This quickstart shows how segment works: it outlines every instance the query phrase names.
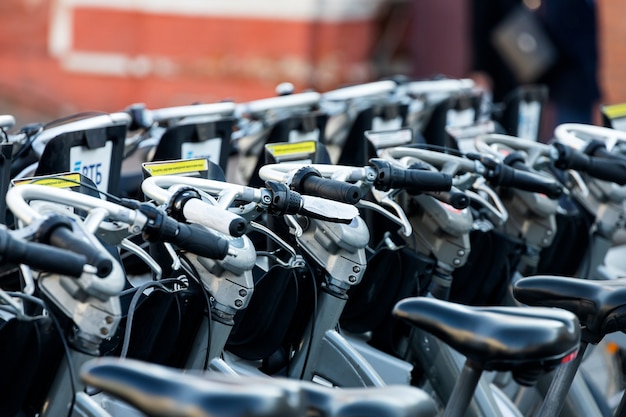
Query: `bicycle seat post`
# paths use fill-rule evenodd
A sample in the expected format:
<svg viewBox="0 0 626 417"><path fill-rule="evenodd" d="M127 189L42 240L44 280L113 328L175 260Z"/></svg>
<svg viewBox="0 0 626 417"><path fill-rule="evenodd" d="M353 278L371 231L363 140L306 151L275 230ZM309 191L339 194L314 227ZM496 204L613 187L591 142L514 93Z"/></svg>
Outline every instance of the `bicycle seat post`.
<svg viewBox="0 0 626 417"><path fill-rule="evenodd" d="M625 417L626 415L626 395L622 393L622 397L620 403L615 412L614 417Z"/></svg>
<svg viewBox="0 0 626 417"><path fill-rule="evenodd" d="M561 365L555 372L543 402L538 412L536 417L555 417L559 415L564 405L567 396L577 371L579 368L586 349L589 344L582 340L576 357L570 361Z"/></svg>
<svg viewBox="0 0 626 417"><path fill-rule="evenodd" d="M468 359L464 365L460 376L457 380L451 395L441 417L461 417L469 406L483 371L481 367L474 364Z"/></svg>

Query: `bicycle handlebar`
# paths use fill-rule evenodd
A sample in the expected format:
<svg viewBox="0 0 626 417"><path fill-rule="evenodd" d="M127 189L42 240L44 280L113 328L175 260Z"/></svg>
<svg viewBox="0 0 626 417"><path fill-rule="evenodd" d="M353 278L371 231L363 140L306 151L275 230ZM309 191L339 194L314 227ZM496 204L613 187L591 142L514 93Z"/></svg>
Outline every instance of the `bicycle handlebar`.
<svg viewBox="0 0 626 417"><path fill-rule="evenodd" d="M228 209L235 200L263 205L268 212L274 214L300 214L317 218L325 221L348 223L358 215L358 211L354 206L335 201L307 196L303 196L296 192L288 189L286 185L282 187L267 182L267 188L257 188L219 181L183 176L166 175L149 177L142 182L143 193L161 204L168 201L172 193L164 188L174 186L189 186L219 197L217 207L221 207L217 219L229 218Z"/></svg>
<svg viewBox="0 0 626 417"><path fill-rule="evenodd" d="M245 103L241 103L236 106L236 114L242 115L245 114L258 114L273 110L285 109L303 107L310 107L318 104L322 95L316 92L305 92L303 93L292 94L256 100Z"/></svg>
<svg viewBox="0 0 626 417"><path fill-rule="evenodd" d="M171 107L151 110L150 114L154 122L157 122L179 118L201 116L229 116L233 115L236 107L236 104L232 102L219 102L217 103L198 104L192 105Z"/></svg>
<svg viewBox="0 0 626 417"><path fill-rule="evenodd" d="M217 103L208 103L169 107L150 110L146 108L143 103L137 103L127 107L126 111L129 113L132 119L132 127L137 127L146 128L155 123L190 117L225 117L233 115L237 104L230 102L219 102Z"/></svg>
<svg viewBox="0 0 626 417"><path fill-rule="evenodd" d="M552 199L557 198L563 194L563 188L559 183L554 180L549 179L529 171L514 168L503 164L500 167L499 173L498 170L494 179L490 181L497 185L507 187L511 187L526 191L543 194Z"/></svg>
<svg viewBox="0 0 626 417"><path fill-rule="evenodd" d="M131 122L131 116L125 112L116 112L108 114L101 114L56 125L49 127L45 127L32 143L32 148L38 155L42 155L45 147L50 140L59 135L68 132L72 132L121 125L129 126Z"/></svg>
<svg viewBox="0 0 626 417"><path fill-rule="evenodd" d="M397 86L395 82L390 80L383 81L378 81L340 88L335 90L329 91L322 94L322 99L328 101L347 101L353 99L364 98L368 98L381 95L390 94L395 90Z"/></svg>
<svg viewBox="0 0 626 417"><path fill-rule="evenodd" d="M472 172L483 176L494 185L513 187L522 190L544 194L552 198L556 198L562 194L564 188L556 181L533 172L516 169L482 154L469 153L464 157L458 156L416 148L397 147L388 149L384 152L392 158L414 157L440 167L444 171L453 174L465 172Z"/></svg>
<svg viewBox="0 0 626 417"><path fill-rule="evenodd" d="M214 259L224 259L228 253L228 241L225 239L212 233L207 229L199 225L182 223L173 221L173 219L168 219L171 224L169 227L162 228L163 232L159 234L149 236L144 233L144 237L149 238L145 240L170 242L182 249L186 250L203 257Z"/></svg>
<svg viewBox="0 0 626 417"><path fill-rule="evenodd" d="M452 179L448 174L420 169L406 168L391 164L384 159L374 158L370 160L370 166L356 167L339 165L286 163L280 164L270 164L262 166L258 175L265 180L273 180L293 185L293 179L302 169L306 168L319 173L322 177L335 183L341 183L363 181L369 181L377 190L387 191L393 188L404 188L413 192L438 191L449 191L452 185ZM353 190L349 186L345 186L345 190ZM328 197L328 195L320 195L320 197Z"/></svg>
<svg viewBox="0 0 626 417"><path fill-rule="evenodd" d="M0 129L8 129L13 127L16 123L15 117L11 115L0 115Z"/></svg>
<svg viewBox="0 0 626 417"><path fill-rule="evenodd" d="M24 264L34 268L50 272L78 278L82 275L84 267L88 262L86 256L41 243L31 242L11 236L11 232L4 228L0 228L0 261Z"/></svg>
<svg viewBox="0 0 626 417"><path fill-rule="evenodd" d="M105 277L109 275L113 268L113 261L88 242L82 239L74 232L71 221L65 217L56 215L48 218L42 223L36 237L39 242L82 255L86 258L86 262L96 268L96 275L100 277Z"/></svg>
<svg viewBox="0 0 626 417"><path fill-rule="evenodd" d="M163 201L169 201L168 206L168 212L176 219L203 225L218 232L235 237L241 237L246 231L247 227L247 223L241 216L210 204L202 200L200 195L195 189L188 187L183 187L164 198Z"/></svg>
<svg viewBox="0 0 626 417"><path fill-rule="evenodd" d="M350 204L356 204L362 197L360 188L352 184L322 177L321 172L310 166L305 166L296 171L292 178L290 186L296 191L301 193L325 198Z"/></svg>
<svg viewBox="0 0 626 417"><path fill-rule="evenodd" d="M146 203L141 204L132 200L125 200L126 206L104 200L72 191L33 184L27 184L11 188L7 194L7 206L20 220L29 225L36 219L46 218L26 202L32 200L42 200L55 202L88 211L95 209L105 210L111 220L116 220L127 224L137 233L141 231L148 239L160 239L171 242L181 248L205 257L222 258L227 254L223 251L227 244L223 239L204 229L192 227L183 223L178 222L156 208ZM85 242L73 242L72 247L84 251ZM60 237L60 245L68 238Z"/></svg>
<svg viewBox="0 0 626 417"><path fill-rule="evenodd" d="M404 85L410 94L419 95L438 93L447 93L469 91L473 88L475 84L473 80L469 79L444 79L440 80L435 80L413 81L409 82Z"/></svg>
<svg viewBox="0 0 626 417"><path fill-rule="evenodd" d="M98 198L68 190L41 185L33 184L26 184L13 187L7 192L6 198L8 207L14 214L18 218L26 224L31 224L37 219L45 217L26 202L33 200L39 200L50 201L88 211L97 208L105 209L111 219L131 224L138 220L138 214L135 210Z"/></svg>
<svg viewBox="0 0 626 417"><path fill-rule="evenodd" d="M493 155L497 154L502 156L502 151L506 152L517 151L522 151L527 154L526 161L530 166L534 166L540 156L549 157L553 151L552 145L508 135L491 133L492 134L480 135L474 139L476 148L479 152Z"/></svg>
<svg viewBox="0 0 626 417"><path fill-rule="evenodd" d="M525 191L544 194L550 198L555 199L563 194L563 187L557 181L532 172L523 162L518 155L511 154L509 158L499 162L485 155L468 153L467 157L479 163L477 171L487 179L492 184L496 186L510 187ZM515 166L507 165L509 163Z"/></svg>
<svg viewBox="0 0 626 417"><path fill-rule="evenodd" d="M465 157L430 150L413 147L406 147L400 146L385 149L381 152L381 156L386 159L389 158L396 160L407 157L413 157L432 165L444 172L450 175L454 175L465 172L475 172L475 162Z"/></svg>
<svg viewBox="0 0 626 417"><path fill-rule="evenodd" d="M606 127L575 123L566 123L557 126L554 131L555 137L557 141L566 145L579 151L583 151L590 140L599 140L605 143L606 147L610 150L614 145L618 141L626 142L626 132ZM582 137L577 135L577 133L582 134Z"/></svg>
<svg viewBox="0 0 626 417"><path fill-rule="evenodd" d="M559 142L553 144L555 150L554 159L555 166L560 169L572 169L584 172L595 178L616 183L622 185L626 185L626 160L622 159L590 156L585 154Z"/></svg>
<svg viewBox="0 0 626 417"><path fill-rule="evenodd" d="M182 249L193 253L199 256L214 259L224 259L228 253L229 245L228 241L224 238L199 225L187 224L180 222L168 216L163 212L154 206L147 203L141 203L136 207L139 211L146 215L148 222L144 227L142 235L145 240L152 242L170 242Z"/></svg>
<svg viewBox="0 0 626 417"><path fill-rule="evenodd" d="M461 210L467 208L470 204L470 199L467 194L463 192L453 188L449 191L429 191L424 193L429 195L444 203L445 203L456 209Z"/></svg>
<svg viewBox="0 0 626 417"><path fill-rule="evenodd" d="M425 191L449 191L452 186L452 178L450 175L436 171L425 170L425 169L406 168L395 166L383 159L378 158L374 158L369 161L376 171L376 179L374 183L375 188L382 191L387 191L393 188L399 188L406 189L410 192L417 193Z"/></svg>

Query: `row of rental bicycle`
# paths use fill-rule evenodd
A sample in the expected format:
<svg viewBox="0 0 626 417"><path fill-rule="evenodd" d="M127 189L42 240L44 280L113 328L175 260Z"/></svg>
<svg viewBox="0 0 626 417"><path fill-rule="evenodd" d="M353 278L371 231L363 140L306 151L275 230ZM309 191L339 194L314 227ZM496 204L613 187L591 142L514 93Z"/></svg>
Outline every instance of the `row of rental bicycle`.
<svg viewBox="0 0 626 417"><path fill-rule="evenodd" d="M622 352L626 352L626 279L625 209L626 189L626 133L618 128L625 109L615 106L603 108L605 126L566 124L557 127L552 138L537 137L547 93L542 86L525 86L511 93L503 103L493 103L467 79L414 80L398 78L346 87L326 92L295 92L283 84L277 96L243 103L221 102L152 109L141 103L113 113L84 113L40 124L19 125L11 115L0 116L0 194L7 196L0 203L0 416L240 416L593 417L624 416Z"/></svg>

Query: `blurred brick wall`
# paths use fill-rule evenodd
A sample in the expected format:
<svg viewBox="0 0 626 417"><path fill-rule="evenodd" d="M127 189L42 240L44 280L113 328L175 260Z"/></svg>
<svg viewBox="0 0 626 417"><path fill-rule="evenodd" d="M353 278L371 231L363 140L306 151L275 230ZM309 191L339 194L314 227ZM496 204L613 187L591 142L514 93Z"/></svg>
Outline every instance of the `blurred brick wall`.
<svg viewBox="0 0 626 417"><path fill-rule="evenodd" d="M600 54L601 60L600 73L600 80L603 91L603 98L602 102L605 104L614 104L626 102L626 1L620 0L597 0L600 44Z"/></svg>
<svg viewBox="0 0 626 417"><path fill-rule="evenodd" d="M372 77L369 60L374 35L374 18L381 0L215 0L199 2L192 0L0 0L0 112L16 115L19 124L62 116L81 111L116 111L136 102L142 102L152 108L231 99L239 102L272 96L276 85L286 81L294 83L297 89L311 88L324 91L347 84L369 81Z"/></svg>
<svg viewBox="0 0 626 417"><path fill-rule="evenodd" d="M252 10L246 19L184 13L171 17L151 11L131 9L140 1L110 0L110 3L127 5L125 10L117 11L104 0L0 0L0 113L21 113L23 123L85 110L115 111L135 101L142 101L153 107L183 104L195 101L209 102L229 98L240 101L272 95L274 86L281 81L292 81L300 88L312 87L322 91L344 84L368 81L378 75L371 71L371 50L382 36L375 26L371 15L340 20L272 18L255 16ZM411 6L403 37L412 62L393 68L406 68L409 76L428 77L438 73L460 78L466 75L468 57L466 0L386 0ZM601 61L600 80L604 93L603 104L626 103L626 0L598 0ZM65 50L55 54L49 38L56 33L52 24L59 9L72 4L71 39ZM327 7L354 1L370 4L371 13L376 11L371 5L383 0L306 0ZM283 6L294 7L295 3L282 2ZM91 51L99 54L94 61ZM395 22L390 27L400 28ZM360 11L363 7L349 9Z"/></svg>
<svg viewBox="0 0 626 417"><path fill-rule="evenodd" d="M470 56L470 43L468 38L469 28L469 12L467 0L439 0L435 1L413 0L412 5L413 22L410 37L412 44L412 71L411 75L417 78L426 78L438 75L444 75L448 77L461 78L467 75Z"/></svg>

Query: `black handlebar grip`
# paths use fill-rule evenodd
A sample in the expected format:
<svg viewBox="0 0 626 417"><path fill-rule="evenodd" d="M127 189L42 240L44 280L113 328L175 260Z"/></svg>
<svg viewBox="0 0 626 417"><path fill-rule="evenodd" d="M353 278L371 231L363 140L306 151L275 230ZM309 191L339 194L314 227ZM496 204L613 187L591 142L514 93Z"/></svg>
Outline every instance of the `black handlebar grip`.
<svg viewBox="0 0 626 417"><path fill-rule="evenodd" d="M48 238L50 244L58 248L65 249L85 256L87 260L87 264L94 266L97 270L96 274L100 277L105 277L109 275L113 268L113 264L111 260L98 249L82 239L76 236L70 228L63 226L59 226L50 231Z"/></svg>
<svg viewBox="0 0 626 417"><path fill-rule="evenodd" d="M228 253L229 247L229 242L224 238L212 232L208 229L200 225L194 224L189 224L177 222L176 234L168 236L164 235L162 240L170 242L182 249L203 257L220 260L225 258Z"/></svg>
<svg viewBox="0 0 626 417"><path fill-rule="evenodd" d="M374 184L375 188L382 191L387 191L393 188L405 189L410 193L416 193L432 191L449 191L452 186L452 177L447 174L420 168L403 168L394 166L388 161L378 158L373 158L368 162L376 169L376 178Z"/></svg>
<svg viewBox="0 0 626 417"><path fill-rule="evenodd" d="M456 209L461 210L467 208L470 204L470 200L468 196L463 192L455 189L451 189L450 191L436 192L427 192L426 194L430 195L443 202L451 206Z"/></svg>
<svg viewBox="0 0 626 417"><path fill-rule="evenodd" d="M590 156L559 143L555 143L554 146L558 152L558 157L555 162L555 166L560 169L566 169L568 168L584 172L593 177L598 179L616 183L620 185L626 184L626 159L614 158L596 157Z"/></svg>
<svg viewBox="0 0 626 417"><path fill-rule="evenodd" d="M361 200L362 196L361 190L357 185L322 177L320 173L312 167L303 167L294 174L291 184L291 188L296 191L301 193L324 198L349 204L356 204Z"/></svg>
<svg viewBox="0 0 626 417"><path fill-rule="evenodd" d="M620 157L608 151L604 142L594 139L587 144L584 150L584 153L590 156L610 158L620 158Z"/></svg>
<svg viewBox="0 0 626 417"><path fill-rule="evenodd" d="M82 275L84 266L87 262L87 258L83 255L78 254L41 243L31 242L12 237L8 230L0 231L0 258L5 261L24 264L40 270L78 278Z"/></svg>
<svg viewBox="0 0 626 417"><path fill-rule="evenodd" d="M563 186L556 181L542 176L529 171L516 169L504 164L500 164L498 170L497 174L492 182L496 185L515 188L526 191L544 194L551 199L557 198L563 194Z"/></svg>
<svg viewBox="0 0 626 417"><path fill-rule="evenodd" d="M590 175L598 179L609 181L621 185L626 184L626 160L615 159L611 158L605 158L589 157L589 162L587 172Z"/></svg>
<svg viewBox="0 0 626 417"><path fill-rule="evenodd" d="M452 177L448 174L435 171L416 169L404 169L392 168L391 173L392 178L390 184L392 188L406 188L407 190L428 191L449 191L452 186Z"/></svg>
<svg viewBox="0 0 626 417"><path fill-rule="evenodd" d="M271 180L267 180L265 183L268 191L271 193L270 202L268 206L268 211L270 214L279 216L281 215L300 214L304 201L301 195L296 191L290 190L286 185L281 182Z"/></svg>

